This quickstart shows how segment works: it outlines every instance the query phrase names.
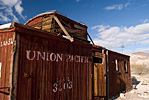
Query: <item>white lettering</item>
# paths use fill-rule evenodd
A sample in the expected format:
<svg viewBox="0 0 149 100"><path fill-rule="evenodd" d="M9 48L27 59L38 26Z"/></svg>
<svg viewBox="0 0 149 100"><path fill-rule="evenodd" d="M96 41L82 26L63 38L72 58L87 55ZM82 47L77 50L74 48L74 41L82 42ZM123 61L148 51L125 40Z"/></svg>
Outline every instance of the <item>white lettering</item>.
<svg viewBox="0 0 149 100"><path fill-rule="evenodd" d="M67 59L66 57L66 62L68 62L71 57L69 54L66 55Z"/></svg>
<svg viewBox="0 0 149 100"><path fill-rule="evenodd" d="M13 39L11 37L10 40L11 41L10 44L13 44Z"/></svg>
<svg viewBox="0 0 149 100"><path fill-rule="evenodd" d="M84 58L84 56L81 56L81 62L83 62Z"/></svg>
<svg viewBox="0 0 149 100"><path fill-rule="evenodd" d="M49 61L49 53L47 53L47 59L45 60Z"/></svg>
<svg viewBox="0 0 149 100"><path fill-rule="evenodd" d="M62 60L63 54L59 55L61 54L57 54L57 57L56 62L60 61L59 60L59 58L61 62Z"/></svg>
<svg viewBox="0 0 149 100"><path fill-rule="evenodd" d="M72 54L70 61L71 63L74 59L73 58L73 56Z"/></svg>
<svg viewBox="0 0 149 100"><path fill-rule="evenodd" d="M76 55L75 57L75 61L78 62L80 62L80 56Z"/></svg>
<svg viewBox="0 0 149 100"><path fill-rule="evenodd" d="M63 54L56 53L52 53L46 52L48 53L44 52L36 51L26 50L26 56L28 60L35 60L33 59L38 60L42 59L44 61L57 61L55 62L63 61ZM89 57L85 56L73 55L66 54L65 56L67 57L64 59L66 62L73 62L84 63L88 63L88 61Z"/></svg>
<svg viewBox="0 0 149 100"><path fill-rule="evenodd" d="M6 46L6 41L5 42L4 40L3 45Z"/></svg>
<svg viewBox="0 0 149 100"><path fill-rule="evenodd" d="M13 44L13 40L14 39L10 38L7 40L1 41L0 44L1 47Z"/></svg>
<svg viewBox="0 0 149 100"><path fill-rule="evenodd" d="M28 60L34 60L35 58L35 51L33 51L33 57L31 59L30 56L31 50L26 50L26 56Z"/></svg>
<svg viewBox="0 0 149 100"><path fill-rule="evenodd" d="M37 60L39 60L39 57L43 58L41 59L45 61L45 52L43 52L43 56L40 51L37 51Z"/></svg>
<svg viewBox="0 0 149 100"><path fill-rule="evenodd" d="M50 54L50 59L51 61L55 61L56 59L56 55L53 53Z"/></svg>
<svg viewBox="0 0 149 100"><path fill-rule="evenodd" d="M53 91L54 93L57 92L57 83L54 83L53 87L54 87Z"/></svg>
<svg viewBox="0 0 149 100"><path fill-rule="evenodd" d="M10 42L11 39L8 40L8 45L10 45L11 41Z"/></svg>

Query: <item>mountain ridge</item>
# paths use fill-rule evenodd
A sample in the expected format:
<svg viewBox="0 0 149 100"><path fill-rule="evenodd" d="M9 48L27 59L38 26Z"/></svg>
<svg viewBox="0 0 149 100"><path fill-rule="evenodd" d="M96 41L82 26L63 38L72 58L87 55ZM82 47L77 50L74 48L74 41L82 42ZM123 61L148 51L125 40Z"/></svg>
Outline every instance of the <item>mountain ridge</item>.
<svg viewBox="0 0 149 100"><path fill-rule="evenodd" d="M129 54L130 58L130 64L133 65L147 65L149 68L149 53L139 52L134 52L136 53Z"/></svg>

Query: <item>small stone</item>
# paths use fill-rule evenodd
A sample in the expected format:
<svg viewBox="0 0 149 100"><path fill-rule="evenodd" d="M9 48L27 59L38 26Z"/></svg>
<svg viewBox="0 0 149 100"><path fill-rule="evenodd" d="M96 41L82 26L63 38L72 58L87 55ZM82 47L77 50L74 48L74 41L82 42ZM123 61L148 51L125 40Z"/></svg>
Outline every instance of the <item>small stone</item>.
<svg viewBox="0 0 149 100"><path fill-rule="evenodd" d="M120 97L122 98L126 98L124 93L120 93Z"/></svg>
<svg viewBox="0 0 149 100"><path fill-rule="evenodd" d="M142 95L141 93L137 93L140 98Z"/></svg>
<svg viewBox="0 0 149 100"><path fill-rule="evenodd" d="M133 91L129 92L134 94L136 92L132 90Z"/></svg>

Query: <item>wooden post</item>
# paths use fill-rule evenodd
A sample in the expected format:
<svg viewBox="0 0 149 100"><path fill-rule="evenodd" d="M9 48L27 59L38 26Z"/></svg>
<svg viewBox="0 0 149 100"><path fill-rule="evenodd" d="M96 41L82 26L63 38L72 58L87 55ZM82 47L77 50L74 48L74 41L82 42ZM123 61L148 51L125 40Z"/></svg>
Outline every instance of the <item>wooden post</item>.
<svg viewBox="0 0 149 100"><path fill-rule="evenodd" d="M109 60L108 62L108 57L109 53L108 55L108 50L106 50L106 94L107 100L109 99L109 68L108 64Z"/></svg>
<svg viewBox="0 0 149 100"><path fill-rule="evenodd" d="M54 18L60 27L69 39L71 42L75 41L73 39L66 30L59 20L55 15Z"/></svg>

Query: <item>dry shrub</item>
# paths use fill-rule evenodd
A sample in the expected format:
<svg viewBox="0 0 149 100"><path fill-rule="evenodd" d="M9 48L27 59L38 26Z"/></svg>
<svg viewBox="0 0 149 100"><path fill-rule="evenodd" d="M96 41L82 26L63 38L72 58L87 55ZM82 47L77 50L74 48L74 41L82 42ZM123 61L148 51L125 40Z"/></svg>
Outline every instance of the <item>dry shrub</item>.
<svg viewBox="0 0 149 100"><path fill-rule="evenodd" d="M131 65L131 72L137 74L141 75L145 74L149 74L149 67L147 65L143 64L141 65Z"/></svg>

